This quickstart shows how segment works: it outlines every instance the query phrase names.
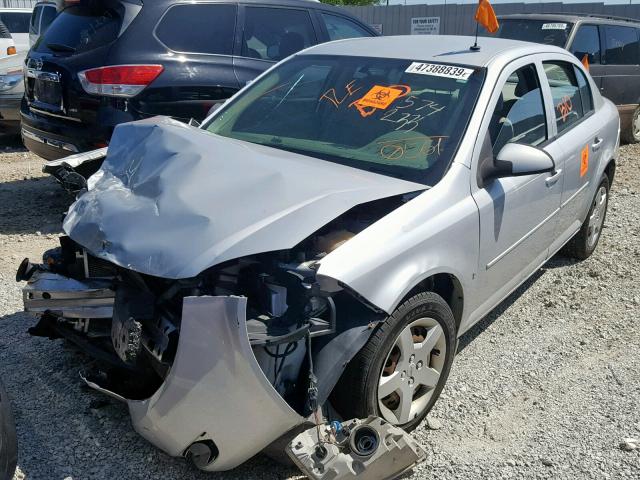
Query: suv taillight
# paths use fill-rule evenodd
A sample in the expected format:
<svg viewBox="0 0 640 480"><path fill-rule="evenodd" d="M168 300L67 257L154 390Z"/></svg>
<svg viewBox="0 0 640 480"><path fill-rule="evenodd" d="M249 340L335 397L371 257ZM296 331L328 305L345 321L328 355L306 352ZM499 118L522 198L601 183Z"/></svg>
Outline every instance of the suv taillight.
<svg viewBox="0 0 640 480"><path fill-rule="evenodd" d="M78 76L83 87L86 92L91 94L121 97L131 97L137 95L156 79L164 70L163 65L121 65L117 66L109 66L86 70L78 73Z"/></svg>

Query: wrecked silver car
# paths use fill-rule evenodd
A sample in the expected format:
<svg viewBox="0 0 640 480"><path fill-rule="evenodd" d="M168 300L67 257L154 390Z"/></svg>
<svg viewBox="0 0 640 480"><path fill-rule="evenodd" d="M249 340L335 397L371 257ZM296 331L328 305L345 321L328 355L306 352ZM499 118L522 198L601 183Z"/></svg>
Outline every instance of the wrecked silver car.
<svg viewBox="0 0 640 480"><path fill-rule="evenodd" d="M61 247L46 253L40 266L24 260L16 279L28 281L24 291L25 310L41 315L33 335L71 340L102 363L99 371L82 373L87 384L128 404L135 430L170 455L190 457L202 470L231 469L280 439L287 442L324 419L382 417L377 432L390 431L383 422L410 430L422 421L442 390L455 354L456 340L564 245L579 259L594 251L604 220L609 185L613 178L619 120L614 106L602 98L579 62L564 50L503 40L484 39L481 51L469 50L470 38L423 39L391 37L337 42L308 49L274 67L236 95L199 128L160 118L118 126L101 169L93 176L66 216ZM320 434L301 436L301 449L318 439L313 460L290 444L289 450L299 466L311 466L325 458L338 471L345 466L343 449L324 449ZM389 451L403 450L409 462L421 457L412 443L400 438Z"/></svg>

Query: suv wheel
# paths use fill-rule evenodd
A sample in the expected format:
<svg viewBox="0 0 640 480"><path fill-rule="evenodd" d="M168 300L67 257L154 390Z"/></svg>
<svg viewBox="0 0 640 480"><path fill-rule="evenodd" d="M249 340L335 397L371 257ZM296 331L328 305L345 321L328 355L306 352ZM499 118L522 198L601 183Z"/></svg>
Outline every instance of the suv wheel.
<svg viewBox="0 0 640 480"><path fill-rule="evenodd" d="M448 304L436 293L426 292L417 295L404 302L373 334L365 346L348 365L332 395L332 403L345 418L364 418L370 415L378 415L391 423L409 431L417 427L434 405L446 382L455 353L456 343L456 330L454 317Z"/></svg>
<svg viewBox="0 0 640 480"><path fill-rule="evenodd" d="M603 175L593 200L588 214L579 231L567 244L562 251L563 254L581 260L588 258L594 252L599 240L606 216L609 193L609 181L607 176Z"/></svg>

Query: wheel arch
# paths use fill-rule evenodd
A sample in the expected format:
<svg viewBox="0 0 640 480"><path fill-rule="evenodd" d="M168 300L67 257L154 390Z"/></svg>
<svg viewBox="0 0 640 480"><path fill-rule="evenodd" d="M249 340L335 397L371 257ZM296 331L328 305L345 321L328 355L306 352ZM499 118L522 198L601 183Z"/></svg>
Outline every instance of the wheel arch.
<svg viewBox="0 0 640 480"><path fill-rule="evenodd" d="M604 173L607 175L609 182L609 187L611 188L614 178L616 170L616 163L615 159L611 158L607 163L604 169Z"/></svg>
<svg viewBox="0 0 640 480"><path fill-rule="evenodd" d="M431 274L414 285L398 304L399 305L415 295L427 291L435 293L442 297L452 310L456 325L456 329L459 329L462 319L464 308L464 290L461 282L456 275L446 272Z"/></svg>

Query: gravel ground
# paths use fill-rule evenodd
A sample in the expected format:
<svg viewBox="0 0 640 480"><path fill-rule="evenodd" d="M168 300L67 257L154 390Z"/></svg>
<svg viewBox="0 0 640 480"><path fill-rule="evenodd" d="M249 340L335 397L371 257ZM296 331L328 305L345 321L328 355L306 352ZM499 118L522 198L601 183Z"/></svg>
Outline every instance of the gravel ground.
<svg viewBox="0 0 640 480"><path fill-rule="evenodd" d="M428 422L414 433L428 450L428 460L415 469L411 478L565 478L569 479L640 478L640 449L625 452L620 445L626 437L640 438L640 211L640 146L625 146L622 150L603 237L595 255L580 264L558 256L464 337L450 379ZM259 456L232 472L217 475L200 473L182 460L169 458L133 432L125 407L81 386L78 374L87 359L59 341L29 337L26 331L35 321L21 311L20 287L14 280L16 266L25 255L37 259L45 249L55 247L62 214L72 200L51 179L41 176L39 159L15 147L0 147L0 366L0 373L13 400L19 440L19 470L14 479L204 479L293 478L298 472Z"/></svg>

